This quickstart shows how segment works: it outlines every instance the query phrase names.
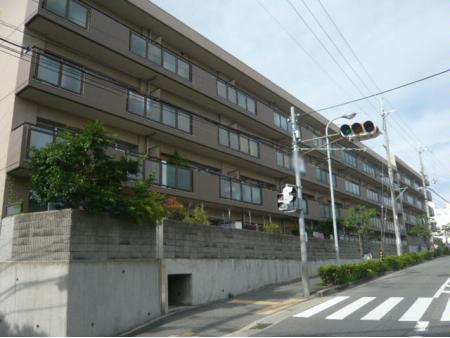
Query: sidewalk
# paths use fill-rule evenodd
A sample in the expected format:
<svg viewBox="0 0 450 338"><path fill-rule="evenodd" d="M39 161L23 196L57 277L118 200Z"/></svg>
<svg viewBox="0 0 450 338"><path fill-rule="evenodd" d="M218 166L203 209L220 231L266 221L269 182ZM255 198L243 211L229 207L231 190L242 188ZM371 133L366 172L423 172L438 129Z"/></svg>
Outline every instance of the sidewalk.
<svg viewBox="0 0 450 338"><path fill-rule="evenodd" d="M290 283L267 286L251 292L240 295L235 298L228 300L223 300L204 305L192 307L180 307L173 309L169 309L169 315L135 331L130 333L130 336L223 336L228 335L250 324L255 321L296 304L304 300L301 281L290 282ZM323 288L320 284L320 278L316 277L311 279L311 292L314 293Z"/></svg>

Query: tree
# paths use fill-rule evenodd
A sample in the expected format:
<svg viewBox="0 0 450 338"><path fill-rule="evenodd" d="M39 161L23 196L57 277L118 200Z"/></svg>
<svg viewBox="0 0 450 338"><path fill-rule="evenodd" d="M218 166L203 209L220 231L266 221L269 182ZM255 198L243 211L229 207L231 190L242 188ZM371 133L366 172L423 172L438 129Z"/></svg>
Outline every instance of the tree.
<svg viewBox="0 0 450 338"><path fill-rule="evenodd" d="M105 128L99 121L88 125L81 133L61 132L57 134L57 142L52 143L41 149L32 149L32 156L29 162L29 166L32 175L31 182L33 193L40 202L54 204L61 208L80 208L90 212L106 212L112 216L130 219L134 221L154 223L162 218L165 212L163 195L150 191L151 178L144 180L137 180L129 188L124 185L131 180L129 178L138 175L142 159L136 160L123 156L118 160L107 154L113 141L107 136Z"/></svg>
<svg viewBox="0 0 450 338"><path fill-rule="evenodd" d="M361 257L363 256L363 242L365 235L369 232L370 220L377 216L376 210L372 208L369 208L363 205L357 205L359 206L348 208L348 214L344 222L344 226L351 232L356 232L358 235L359 245L359 249Z"/></svg>
<svg viewBox="0 0 450 338"><path fill-rule="evenodd" d="M419 237L428 238L431 236L431 232L428 225L427 219L425 215L423 215L416 218L416 225L409 229L407 233L410 236L415 236Z"/></svg>

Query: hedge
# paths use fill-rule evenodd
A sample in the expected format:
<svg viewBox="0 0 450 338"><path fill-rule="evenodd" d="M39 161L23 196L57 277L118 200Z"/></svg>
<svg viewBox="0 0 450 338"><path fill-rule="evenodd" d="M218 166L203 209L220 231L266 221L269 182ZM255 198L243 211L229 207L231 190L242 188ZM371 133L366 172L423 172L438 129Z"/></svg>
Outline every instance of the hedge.
<svg viewBox="0 0 450 338"><path fill-rule="evenodd" d="M407 253L401 256L389 256L382 260L371 260L364 262L345 264L339 266L335 265L331 265L321 266L319 269L319 274L324 285L339 285L358 282L358 281L372 278L383 275L386 271L395 271L441 256L450 254L450 249L446 247L440 247L434 250L425 251L418 253Z"/></svg>

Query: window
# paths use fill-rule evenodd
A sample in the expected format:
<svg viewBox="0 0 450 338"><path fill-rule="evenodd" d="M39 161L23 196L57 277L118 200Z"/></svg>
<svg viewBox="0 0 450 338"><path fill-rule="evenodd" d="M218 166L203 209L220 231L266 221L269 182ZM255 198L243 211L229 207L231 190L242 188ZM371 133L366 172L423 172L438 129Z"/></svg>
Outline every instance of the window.
<svg viewBox="0 0 450 338"><path fill-rule="evenodd" d="M374 201L378 202L379 200L378 194L377 192L370 189L367 189L367 198L373 201Z"/></svg>
<svg viewBox="0 0 450 338"><path fill-rule="evenodd" d="M63 88L76 93L81 93L82 89L83 73L82 69L79 67L54 56L39 54L38 61L37 72L36 76L38 80Z"/></svg>
<svg viewBox="0 0 450 338"><path fill-rule="evenodd" d="M245 110L255 115L257 111L256 104L256 100L252 98L243 92L235 88L231 85L227 83L222 80L217 79L217 90L218 96L228 100L230 102L238 105Z"/></svg>
<svg viewBox="0 0 450 338"><path fill-rule="evenodd" d="M351 166L356 168L357 166L357 159L356 155L353 154L347 151L343 151L343 156L344 162L350 165Z"/></svg>
<svg viewBox="0 0 450 338"><path fill-rule="evenodd" d="M233 200L256 204L261 204L261 188L247 183L243 183L232 179L227 177L221 177L220 182L220 197Z"/></svg>
<svg viewBox="0 0 450 338"><path fill-rule="evenodd" d="M128 112L138 115L163 124L170 127L175 128L184 132L192 133L191 115L187 112L165 103L162 104L157 100L144 96L132 91L128 91L128 101L127 108Z"/></svg>
<svg viewBox="0 0 450 338"><path fill-rule="evenodd" d="M322 204L320 205L321 209L321 217L328 219L332 219L332 213L331 202L328 204ZM336 203L335 202L335 207L336 219L339 219L341 216L341 210L342 206L340 204Z"/></svg>
<svg viewBox="0 0 450 338"><path fill-rule="evenodd" d="M344 180L345 188L346 191L351 193L355 195L360 195L360 188L359 184L346 180Z"/></svg>
<svg viewBox="0 0 450 338"><path fill-rule="evenodd" d="M328 171L318 167L316 167L316 179L320 182L325 184L329 184L329 173ZM333 180L333 186L335 187L337 186L336 175L337 174L332 174Z"/></svg>
<svg viewBox="0 0 450 338"><path fill-rule="evenodd" d="M159 185L167 187L181 190L192 191L192 170L188 168L183 167L154 160L146 160L146 166L149 171L149 175L153 175L154 179L153 183Z"/></svg>
<svg viewBox="0 0 450 338"><path fill-rule="evenodd" d="M50 11L59 16L63 17L67 19L73 23L84 28L87 28L88 8L83 5L75 0L45 0L45 8Z"/></svg>
<svg viewBox="0 0 450 338"><path fill-rule="evenodd" d="M150 39L144 37L134 32L130 32L130 51L135 54L141 57L146 58L150 61L185 79L190 81L191 75L191 65L187 60L164 48L156 42Z"/></svg>
<svg viewBox="0 0 450 338"><path fill-rule="evenodd" d="M248 154L254 157L259 157L259 143L256 141L245 136L231 131L223 127L219 127L219 144L230 148L234 150L237 150L243 153Z"/></svg>
<svg viewBox="0 0 450 338"><path fill-rule="evenodd" d="M285 153L280 151L276 151L276 157L277 165L281 167L283 167L290 170L292 169L292 162L290 154Z"/></svg>

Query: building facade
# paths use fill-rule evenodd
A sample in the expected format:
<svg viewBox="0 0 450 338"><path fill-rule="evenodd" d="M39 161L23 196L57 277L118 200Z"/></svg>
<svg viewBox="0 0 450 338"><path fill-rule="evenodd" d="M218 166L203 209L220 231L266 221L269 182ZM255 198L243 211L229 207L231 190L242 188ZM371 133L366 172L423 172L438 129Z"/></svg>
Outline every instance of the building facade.
<svg viewBox="0 0 450 338"><path fill-rule="evenodd" d="M4 99L0 101L2 129L0 144L0 194L1 216L39 209L30 190L30 174L26 166L33 147L39 148L57 140L57 130L79 130L96 119L104 123L115 143L111 154L131 156L147 155L141 173L142 178L153 174L155 178L153 189L176 198L186 205L203 204L213 224L242 224L244 228L257 228L269 223L278 223L287 234L297 230L296 216L278 211L276 196L285 183L294 183L290 152L291 138L288 117L289 107L294 105L301 116L300 123L303 146L313 148L304 154L306 172L303 177L305 214L308 232L312 235L319 223L331 218L329 188L325 150L316 150L323 145L323 140L306 141L323 134L327 120L281 88L147 0L40 0L36 1L10 1L2 4L0 33L18 46L3 42L0 52L3 76L0 94ZM348 208L360 204L375 208L381 215L371 224L377 234L393 242L394 233L385 159L369 149L368 151L333 151L334 184L339 218L346 217ZM397 157L396 179L398 187L408 187L398 202L402 236L425 211L426 206L420 188L420 175ZM363 147L361 143L342 140L334 140L337 147Z"/></svg>

